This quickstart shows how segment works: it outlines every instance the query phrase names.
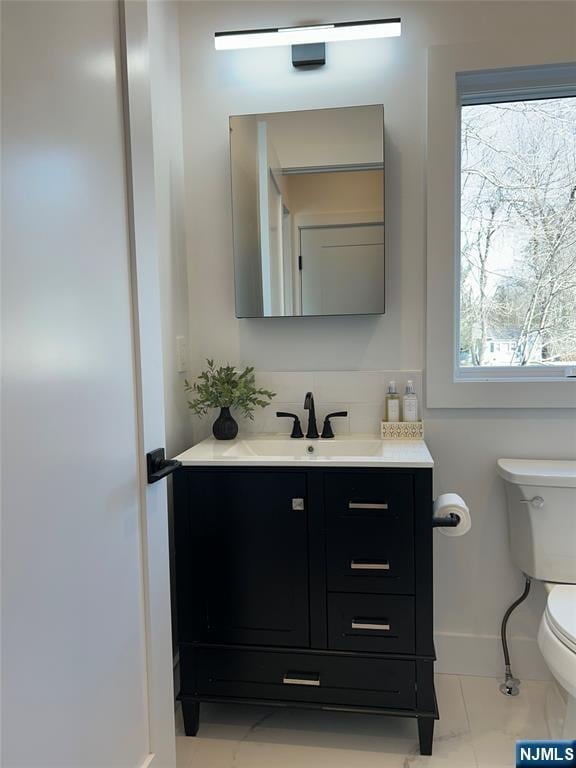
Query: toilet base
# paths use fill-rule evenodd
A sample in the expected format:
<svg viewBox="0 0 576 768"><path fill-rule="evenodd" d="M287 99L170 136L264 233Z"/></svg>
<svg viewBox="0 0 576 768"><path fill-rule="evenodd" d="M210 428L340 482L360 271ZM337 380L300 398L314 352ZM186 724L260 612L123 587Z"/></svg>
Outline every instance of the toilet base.
<svg viewBox="0 0 576 768"><path fill-rule="evenodd" d="M567 740L572 740L576 738L576 699L569 695L568 698L568 702L566 710L566 715L564 721L561 738Z"/></svg>
<svg viewBox="0 0 576 768"><path fill-rule="evenodd" d="M538 645L549 668L563 694L561 698L565 704L565 710L562 717L554 716L555 723L562 722L560 738L570 740L576 738L576 654L565 646L553 633L544 614L541 620L538 635ZM558 710L558 702L553 709ZM556 725L551 730L557 731Z"/></svg>

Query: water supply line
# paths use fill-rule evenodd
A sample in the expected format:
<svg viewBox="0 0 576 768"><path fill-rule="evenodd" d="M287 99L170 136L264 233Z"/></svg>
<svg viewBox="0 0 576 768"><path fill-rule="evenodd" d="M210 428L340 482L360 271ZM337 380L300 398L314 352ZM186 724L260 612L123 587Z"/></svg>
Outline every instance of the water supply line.
<svg viewBox="0 0 576 768"><path fill-rule="evenodd" d="M508 696L517 696L520 692L519 688L521 681L514 677L511 668L510 656L506 634L508 621L512 613L528 596L531 586L531 578L525 575L525 584L523 592L518 599L513 602L504 615L501 626L501 637L505 666L505 681L498 687L501 693Z"/></svg>

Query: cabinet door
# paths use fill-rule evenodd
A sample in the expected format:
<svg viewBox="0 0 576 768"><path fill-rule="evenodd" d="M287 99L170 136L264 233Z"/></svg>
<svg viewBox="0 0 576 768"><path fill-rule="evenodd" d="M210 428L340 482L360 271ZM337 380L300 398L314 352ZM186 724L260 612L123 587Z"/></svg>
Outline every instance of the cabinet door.
<svg viewBox="0 0 576 768"><path fill-rule="evenodd" d="M192 544L196 563L197 593L191 600L204 598L204 614L200 629L200 639L226 643L290 646L309 646L307 509L306 511L306 475L281 472L224 472L198 474L192 484Z"/></svg>

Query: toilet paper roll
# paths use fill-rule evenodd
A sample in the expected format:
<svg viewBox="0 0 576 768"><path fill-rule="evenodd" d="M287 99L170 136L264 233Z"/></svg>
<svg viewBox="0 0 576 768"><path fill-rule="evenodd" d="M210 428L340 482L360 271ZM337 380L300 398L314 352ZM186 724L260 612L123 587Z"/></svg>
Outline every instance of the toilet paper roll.
<svg viewBox="0 0 576 768"><path fill-rule="evenodd" d="M446 493L441 495L434 501L433 510L434 517L440 518L447 517L452 513L456 514L460 517L460 521L458 525L454 527L438 527L439 532L446 536L454 537L466 534L471 529L471 518L469 509L462 497L454 493Z"/></svg>

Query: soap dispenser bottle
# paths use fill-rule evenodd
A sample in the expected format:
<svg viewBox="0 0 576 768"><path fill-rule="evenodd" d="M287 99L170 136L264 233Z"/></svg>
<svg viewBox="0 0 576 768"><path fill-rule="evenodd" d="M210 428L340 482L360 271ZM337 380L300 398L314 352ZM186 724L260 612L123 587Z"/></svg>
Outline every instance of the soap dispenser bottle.
<svg viewBox="0 0 576 768"><path fill-rule="evenodd" d="M403 420L406 422L414 422L418 421L418 399L415 393L413 382L412 380L408 380L406 385L405 394L403 398Z"/></svg>
<svg viewBox="0 0 576 768"><path fill-rule="evenodd" d="M397 393L395 381L390 381L386 398L386 418L388 422L399 422L400 418L400 400Z"/></svg>

